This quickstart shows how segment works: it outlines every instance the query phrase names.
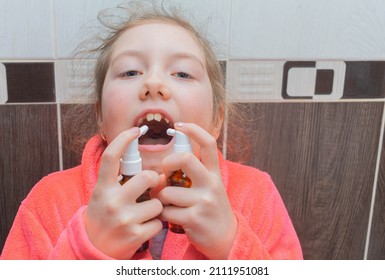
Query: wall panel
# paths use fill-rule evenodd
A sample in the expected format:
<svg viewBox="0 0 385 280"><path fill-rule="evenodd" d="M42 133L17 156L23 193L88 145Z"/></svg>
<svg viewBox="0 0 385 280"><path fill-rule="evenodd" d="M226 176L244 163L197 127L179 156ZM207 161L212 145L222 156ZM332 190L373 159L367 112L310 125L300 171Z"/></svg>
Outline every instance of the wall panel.
<svg viewBox="0 0 385 280"><path fill-rule="evenodd" d="M302 244L305 259L363 259L376 163L378 143L383 107L383 103L359 103L343 102L338 103L274 103L238 104L238 109L244 112L249 119L242 124L247 134L239 140L239 131L233 134L230 127L228 131L229 142L228 159L236 159L240 155L243 162L266 171L272 176L286 204ZM237 150L231 142L249 143L250 152ZM385 241L383 235L380 240Z"/></svg>
<svg viewBox="0 0 385 280"><path fill-rule="evenodd" d="M0 250L2 249L5 239L12 224L20 203L25 197L36 182L46 175L59 169L59 162L57 130L56 105L0 105L0 130L1 134L0 141L0 227Z"/></svg>
<svg viewBox="0 0 385 280"><path fill-rule="evenodd" d="M378 180L375 199L375 203L373 207L373 219L371 229L370 241L368 249L368 259L385 259L385 196L385 152L384 148L385 143L383 141L382 146L382 151L381 156L380 167L378 176Z"/></svg>

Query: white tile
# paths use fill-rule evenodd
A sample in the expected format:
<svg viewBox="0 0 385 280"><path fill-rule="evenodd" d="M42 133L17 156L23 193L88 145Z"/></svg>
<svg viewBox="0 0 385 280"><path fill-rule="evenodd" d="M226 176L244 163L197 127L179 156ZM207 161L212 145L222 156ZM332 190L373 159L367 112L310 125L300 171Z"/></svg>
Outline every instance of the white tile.
<svg viewBox="0 0 385 280"><path fill-rule="evenodd" d="M276 101L285 99L300 100L312 100L316 101L325 100L332 101L339 100L343 96L346 70L346 64L342 61L329 61L325 60L309 62L310 65L304 66L302 61L296 62L291 62L275 60L267 61L269 60L231 60L228 64L227 80L228 96L229 100L235 102L252 102L264 100ZM316 92L317 70L333 70L332 88L330 93L326 94L321 94Z"/></svg>
<svg viewBox="0 0 385 280"><path fill-rule="evenodd" d="M69 58L76 47L83 41L92 37L100 30L91 28L97 26L97 15L100 10L114 7L122 1L100 0L93 1L79 0L55 0L57 50L57 56L60 58ZM175 3L192 15L203 28L207 29L208 39L213 42L216 52L220 58L224 58L227 52L229 13L229 0L220 0L208 1L206 0L192 1L173 0L166 3Z"/></svg>
<svg viewBox="0 0 385 280"><path fill-rule="evenodd" d="M98 12L103 9L114 7L122 1L114 0L95 0L91 1L87 0L55 0L56 41L57 55L58 58L67 58L72 56L73 52L78 46L79 44L97 34L93 28L96 25Z"/></svg>
<svg viewBox="0 0 385 280"><path fill-rule="evenodd" d="M292 97L312 97L315 91L316 77L317 72L316 68L306 68L300 67L302 68L292 68L288 70L287 94Z"/></svg>
<svg viewBox="0 0 385 280"><path fill-rule="evenodd" d="M282 88L283 68L285 61L242 61L232 61L228 62L227 84L228 92L228 99L231 101L246 101L269 100L282 100Z"/></svg>
<svg viewBox="0 0 385 280"><path fill-rule="evenodd" d="M284 59L288 60L311 59L343 59L348 60L385 59L385 1L377 0L362 1L358 0L346 0L332 1L320 0L316 1L300 0L283 1L279 0L239 0L232 1L230 51L230 59Z"/></svg>
<svg viewBox="0 0 385 280"><path fill-rule="evenodd" d="M33 0L29 1L23 0L16 0L12 1L6 0L0 0L1 13L0 20L0 59L40 59L53 58L54 54L52 40L52 0Z"/></svg>
<svg viewBox="0 0 385 280"><path fill-rule="evenodd" d="M230 0L196 0L192 1L180 0L173 0L173 2L180 6L187 14L191 13L192 17L197 23L196 25L203 33L212 44L219 59L226 59L228 51L228 41L230 6Z"/></svg>
<svg viewBox="0 0 385 280"><path fill-rule="evenodd" d="M7 99L8 99L7 84L6 69L4 65L5 64L0 63L0 104L2 104L6 103Z"/></svg>
<svg viewBox="0 0 385 280"><path fill-rule="evenodd" d="M55 62L55 75L56 95L56 99L58 103L94 103L93 92L93 88L92 79L93 69L95 61L91 60L59 60Z"/></svg>

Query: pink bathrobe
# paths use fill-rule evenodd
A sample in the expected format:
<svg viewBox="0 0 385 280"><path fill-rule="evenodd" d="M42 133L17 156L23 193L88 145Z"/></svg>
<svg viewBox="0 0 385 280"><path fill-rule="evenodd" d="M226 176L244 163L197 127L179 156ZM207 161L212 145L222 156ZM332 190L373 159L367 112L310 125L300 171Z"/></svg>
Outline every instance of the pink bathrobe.
<svg viewBox="0 0 385 280"><path fill-rule="evenodd" d="M83 153L81 165L74 168L50 174L37 183L23 202L22 202L2 252L1 259L111 259L95 248L88 238L83 221L83 214L86 208L97 180L98 169L100 160L104 147L99 136L94 136L87 144ZM238 221L238 230L228 259L303 259L299 241L283 202L276 188L269 175L254 168L227 161L219 153L221 173L232 207ZM168 231L164 244L161 259L205 259L207 258L194 248L184 234L176 234ZM151 253L147 252L135 255L135 259L151 259Z"/></svg>

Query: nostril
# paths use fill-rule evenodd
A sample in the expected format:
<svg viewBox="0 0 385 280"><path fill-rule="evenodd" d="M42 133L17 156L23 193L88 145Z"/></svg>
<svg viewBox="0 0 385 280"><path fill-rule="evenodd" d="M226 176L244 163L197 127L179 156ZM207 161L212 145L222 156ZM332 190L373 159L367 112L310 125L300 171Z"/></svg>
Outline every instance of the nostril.
<svg viewBox="0 0 385 280"><path fill-rule="evenodd" d="M145 94L145 97L151 96L155 96L154 97L158 95L160 95L162 97L166 96L160 91L157 91L157 92L153 94L149 91L148 90Z"/></svg>

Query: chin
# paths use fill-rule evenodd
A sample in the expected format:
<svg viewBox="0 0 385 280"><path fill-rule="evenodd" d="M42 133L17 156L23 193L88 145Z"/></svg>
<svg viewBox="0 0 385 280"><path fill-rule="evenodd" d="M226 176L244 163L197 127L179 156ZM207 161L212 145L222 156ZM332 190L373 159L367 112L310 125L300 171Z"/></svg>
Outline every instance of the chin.
<svg viewBox="0 0 385 280"><path fill-rule="evenodd" d="M163 159L170 153L151 153L141 152L143 170L151 170L157 172L159 175L164 173L163 170L162 165Z"/></svg>

